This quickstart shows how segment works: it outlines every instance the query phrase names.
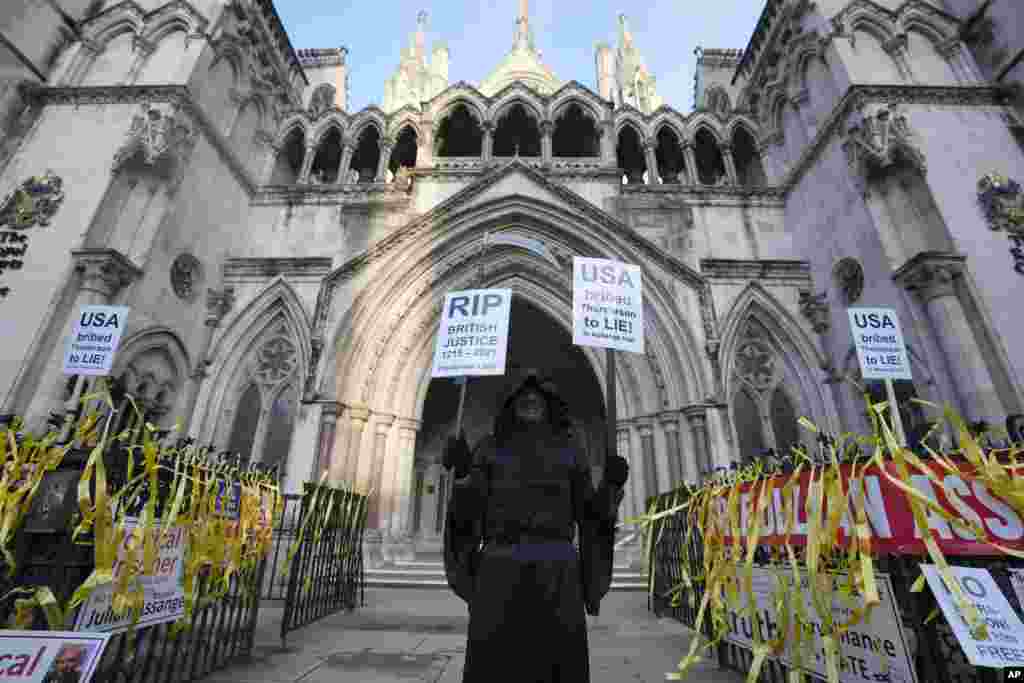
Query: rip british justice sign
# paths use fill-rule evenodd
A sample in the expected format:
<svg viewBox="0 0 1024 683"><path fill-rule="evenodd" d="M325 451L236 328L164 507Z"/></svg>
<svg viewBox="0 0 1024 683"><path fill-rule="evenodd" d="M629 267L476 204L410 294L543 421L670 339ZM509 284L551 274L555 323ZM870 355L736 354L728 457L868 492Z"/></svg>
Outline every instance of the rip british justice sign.
<svg viewBox="0 0 1024 683"><path fill-rule="evenodd" d="M441 315L440 325L436 343L432 377L444 377L498 375L504 374L505 368L512 293L507 288L451 292L446 295Z"/></svg>
<svg viewBox="0 0 1024 683"><path fill-rule="evenodd" d="M63 365L64 374L103 376L108 375L111 370L114 356L125 328L129 307L98 305L81 306L74 321L66 346Z"/></svg>
<svg viewBox="0 0 1024 683"><path fill-rule="evenodd" d="M573 285L573 344L581 346L602 347L644 354L644 335L641 270L639 266L604 259L573 257L574 280Z"/></svg>

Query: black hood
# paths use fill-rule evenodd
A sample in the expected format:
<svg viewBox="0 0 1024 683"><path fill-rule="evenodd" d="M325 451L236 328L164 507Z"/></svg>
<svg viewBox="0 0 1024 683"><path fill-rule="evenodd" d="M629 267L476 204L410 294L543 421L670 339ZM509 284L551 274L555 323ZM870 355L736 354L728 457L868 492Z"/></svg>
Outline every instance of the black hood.
<svg viewBox="0 0 1024 683"><path fill-rule="evenodd" d="M504 402L500 409L495 422L494 435L499 442L504 440L520 430L519 421L515 413L515 404L519 396L527 390L534 390L545 399L547 420L546 424L551 433L563 433L569 425L567 406L560 396L540 382L532 376L526 379Z"/></svg>

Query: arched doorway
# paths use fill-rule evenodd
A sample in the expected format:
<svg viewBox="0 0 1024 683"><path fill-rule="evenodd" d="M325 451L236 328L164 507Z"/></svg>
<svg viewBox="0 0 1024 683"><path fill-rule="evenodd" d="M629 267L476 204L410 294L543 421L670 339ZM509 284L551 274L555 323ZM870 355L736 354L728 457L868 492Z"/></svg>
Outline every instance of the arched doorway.
<svg viewBox="0 0 1024 683"><path fill-rule="evenodd" d="M507 397L532 373L543 381L550 381L560 396L567 401L576 439L591 466L596 484L605 459L606 437L604 398L599 380L581 348L573 345L570 332L543 311L521 296L514 296L511 313L509 342L505 375L470 378L462 424L472 448L492 431L494 420ZM422 539L437 539L443 531L443 514L451 485L448 474L440 465L445 438L454 432L460 388L452 379L438 378L430 381L422 411L422 423L415 451L414 512L412 527L415 535Z"/></svg>

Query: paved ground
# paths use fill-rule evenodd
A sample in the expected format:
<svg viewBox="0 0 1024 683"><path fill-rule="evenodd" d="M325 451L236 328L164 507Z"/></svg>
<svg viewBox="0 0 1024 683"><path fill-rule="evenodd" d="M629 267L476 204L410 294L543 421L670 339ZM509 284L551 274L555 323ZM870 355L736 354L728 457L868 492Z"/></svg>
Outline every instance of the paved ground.
<svg viewBox="0 0 1024 683"><path fill-rule="evenodd" d="M290 634L286 650L282 650L279 635L281 609L269 606L262 613L253 660L217 673L208 679L209 683L461 683L468 616L464 603L450 591L403 589L374 589L366 591L366 606L350 614L336 614ZM675 621L658 619L647 611L645 593L610 593L602 603L602 616L591 619L589 635L592 683L656 682L665 680L664 673L674 670L689 644L689 633ZM737 683L743 679L739 674L718 669L714 664L702 663L686 677L692 683Z"/></svg>

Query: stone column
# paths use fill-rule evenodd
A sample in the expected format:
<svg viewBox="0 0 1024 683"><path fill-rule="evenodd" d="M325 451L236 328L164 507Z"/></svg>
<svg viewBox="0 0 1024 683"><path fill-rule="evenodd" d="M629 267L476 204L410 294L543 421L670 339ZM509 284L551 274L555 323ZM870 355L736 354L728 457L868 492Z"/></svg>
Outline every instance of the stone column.
<svg viewBox="0 0 1024 683"><path fill-rule="evenodd" d="M659 185L659 177L656 158L657 140L649 140L644 143L645 159L648 176L648 185Z"/></svg>
<svg viewBox="0 0 1024 683"><path fill-rule="evenodd" d="M314 464L314 469L311 475L311 481L319 482L325 471L329 472L337 431L337 423L339 415L342 411L343 405L335 401L328 401L322 404L317 442L318 452Z"/></svg>
<svg viewBox="0 0 1024 683"><path fill-rule="evenodd" d="M730 144L723 144L719 147L723 157L728 179L730 185L738 185L738 176L732 151L732 148Z"/></svg>
<svg viewBox="0 0 1024 683"><path fill-rule="evenodd" d="M194 418L193 414L202 382L208 375L207 371L213 360L207 356L216 329L232 306L234 301L234 289L228 286L222 290L208 289L206 304L207 309L204 324L204 331L195 366L190 374L186 392L186 401L183 415L184 425L184 433L190 433L190 427Z"/></svg>
<svg viewBox="0 0 1024 683"><path fill-rule="evenodd" d="M87 249L71 251L74 265L74 276L78 278L78 289L74 296L69 312L69 316L76 316L82 306L114 303L118 293L140 275L141 271L137 268L120 253L111 249ZM26 411L26 431L46 432L47 421L51 413L64 414L64 398L66 379L62 371L65 346L62 338L57 340L51 352L50 357L36 383L37 392L32 398ZM61 331L66 328L66 324L60 326Z"/></svg>
<svg viewBox="0 0 1024 683"><path fill-rule="evenodd" d="M713 470L707 429L706 410L704 406L691 406L683 411L690 425L695 452L694 456L697 466L697 471L701 479L707 478Z"/></svg>
<svg viewBox="0 0 1024 683"><path fill-rule="evenodd" d="M657 472L655 458L653 428L651 418L640 418L637 425L640 438L641 455L643 462L643 481L644 489L643 500L658 493Z"/></svg>
<svg viewBox="0 0 1024 683"><path fill-rule="evenodd" d="M348 174L355 148L354 144L348 140L342 140L342 153L336 176L338 184L346 184L348 181Z"/></svg>
<svg viewBox="0 0 1024 683"><path fill-rule="evenodd" d="M902 76L910 83L916 83L917 81L913 74L911 67L907 48L908 44L908 37L906 33L901 33L884 42L882 46L884 50L894 61Z"/></svg>
<svg viewBox="0 0 1024 683"><path fill-rule="evenodd" d="M614 131L614 122L610 120L600 122L598 129L600 136L600 140L602 159L604 165L614 168L617 164L616 151L616 143Z"/></svg>
<svg viewBox="0 0 1024 683"><path fill-rule="evenodd" d="M396 559L411 560L414 556L414 549L412 544L414 507L416 503L414 487L415 481L414 463L416 438L421 422L410 418L399 418L397 424L399 432L397 460L395 471L395 488L397 492L396 503L392 510L390 528L392 537L398 541L401 547L396 553Z"/></svg>
<svg viewBox="0 0 1024 683"><path fill-rule="evenodd" d="M273 178L274 170L282 148L280 144L271 143L267 146L268 150L268 155L264 162L259 181L265 184L269 184Z"/></svg>
<svg viewBox="0 0 1024 683"><path fill-rule="evenodd" d="M626 460L630 467L630 472L629 479L625 487L624 496L622 504L623 517L633 516L637 514L636 499L634 492L637 473L635 466L635 459L632 455L630 448L629 429L624 426L619 426L616 430L618 454Z"/></svg>
<svg viewBox="0 0 1024 683"><path fill-rule="evenodd" d="M962 84L975 84L982 80L980 75L975 68L973 59L962 40L955 36L948 39L938 46L938 52L948 63Z"/></svg>
<svg viewBox="0 0 1024 683"><path fill-rule="evenodd" d="M554 126L553 122L549 120L545 120L540 123L541 139L541 151L542 165L546 168L550 168L553 163L553 157L552 138Z"/></svg>
<svg viewBox="0 0 1024 683"><path fill-rule="evenodd" d="M432 166L434 162L433 158L434 154L433 145L433 125L432 120L421 120L422 140L418 140L417 159L416 166L422 168Z"/></svg>
<svg viewBox="0 0 1024 683"><path fill-rule="evenodd" d="M491 163L493 156L493 142L494 122L486 121L480 125L483 131L482 152L482 160L485 167Z"/></svg>
<svg viewBox="0 0 1024 683"><path fill-rule="evenodd" d="M369 483L369 474L367 465L372 456L366 457L362 454L363 431L369 419L369 410L363 406L348 406L349 426L349 442L345 462L345 475L346 481L365 491Z"/></svg>
<svg viewBox="0 0 1024 683"><path fill-rule="evenodd" d="M915 257L897 271L893 278L914 294L924 306L952 375L964 418L973 421L984 420L993 425L1001 424L1006 416L997 392L994 380L985 361L986 355L978 343L975 333L956 292L956 281L962 276L965 257L925 252Z"/></svg>
<svg viewBox="0 0 1024 683"><path fill-rule="evenodd" d="M422 537L434 538L438 535L436 529L438 519L437 502L441 494L440 485L441 464L433 463L426 467L423 478L423 494L421 498L420 531Z"/></svg>
<svg viewBox="0 0 1024 683"><path fill-rule="evenodd" d="M375 421L375 434L373 450L373 460L371 465L370 486L378 492L371 500L368 513L369 517L368 526L382 530L386 527L385 520L389 518L394 492L392 487L393 479L386 477L390 470L386 465L387 455L387 441L390 430L395 418L391 415L377 415Z"/></svg>
<svg viewBox="0 0 1024 683"><path fill-rule="evenodd" d="M683 475L681 463L682 454L680 448L678 428L678 411L667 411L660 414L660 422L665 434L670 488L677 486L683 479Z"/></svg>
<svg viewBox="0 0 1024 683"><path fill-rule="evenodd" d="M385 182L391 152L393 148L394 141L388 138L382 138L379 143L379 156L375 179L377 183Z"/></svg>
<svg viewBox="0 0 1024 683"><path fill-rule="evenodd" d="M96 59L103 51L103 46L91 39L83 39L79 42L74 56L70 58L63 78L56 81L57 85L71 86L79 85L85 75Z"/></svg>
<svg viewBox="0 0 1024 683"><path fill-rule="evenodd" d="M305 152L303 163L297 179L297 184L308 184L311 169L316 153L316 148L312 146L307 146Z"/></svg>
<svg viewBox="0 0 1024 683"><path fill-rule="evenodd" d="M688 140L681 144L684 157L686 171L690 184L697 185L701 184L693 142Z"/></svg>
<svg viewBox="0 0 1024 683"><path fill-rule="evenodd" d="M156 45L138 34L133 39L133 50L131 58L131 65L123 83L117 85L130 85L134 83L138 77L143 67L155 50Z"/></svg>

